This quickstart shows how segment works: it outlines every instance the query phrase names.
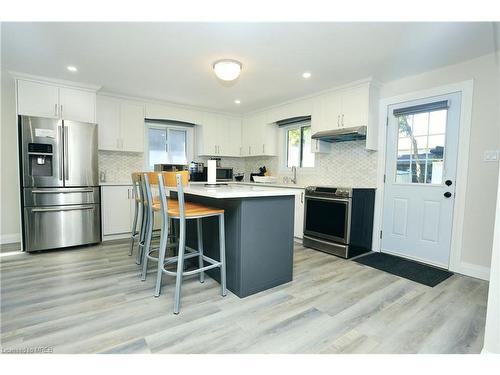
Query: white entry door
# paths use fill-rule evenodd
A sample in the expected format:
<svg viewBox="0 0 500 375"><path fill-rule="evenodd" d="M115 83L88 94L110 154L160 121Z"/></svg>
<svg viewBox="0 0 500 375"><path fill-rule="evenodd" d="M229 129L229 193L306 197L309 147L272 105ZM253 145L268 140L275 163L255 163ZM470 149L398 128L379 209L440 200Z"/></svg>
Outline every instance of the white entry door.
<svg viewBox="0 0 500 375"><path fill-rule="evenodd" d="M388 116L383 219L381 251L401 256L448 269L453 219L456 167L457 163L461 97L461 92L452 94L397 104L389 107Z"/></svg>

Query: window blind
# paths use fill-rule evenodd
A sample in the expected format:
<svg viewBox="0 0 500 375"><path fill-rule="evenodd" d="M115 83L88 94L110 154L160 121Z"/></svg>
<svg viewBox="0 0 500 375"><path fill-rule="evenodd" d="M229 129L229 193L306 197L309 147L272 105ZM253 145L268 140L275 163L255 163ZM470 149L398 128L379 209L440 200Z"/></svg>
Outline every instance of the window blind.
<svg viewBox="0 0 500 375"><path fill-rule="evenodd" d="M288 126L294 124L302 122L310 121L311 120L311 116L300 116L296 117L280 120L275 123L280 127Z"/></svg>
<svg viewBox="0 0 500 375"><path fill-rule="evenodd" d="M396 117L409 115L421 113L441 110L449 108L449 104L448 100L443 100L445 101L440 101L429 103L418 105L407 107L394 109L393 113Z"/></svg>

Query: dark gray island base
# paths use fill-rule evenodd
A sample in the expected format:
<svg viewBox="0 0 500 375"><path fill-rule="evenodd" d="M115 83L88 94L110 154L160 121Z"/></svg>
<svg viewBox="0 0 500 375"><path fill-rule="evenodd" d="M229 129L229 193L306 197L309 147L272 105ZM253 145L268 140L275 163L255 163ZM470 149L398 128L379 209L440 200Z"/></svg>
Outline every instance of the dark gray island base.
<svg viewBox="0 0 500 375"><path fill-rule="evenodd" d="M291 281L293 269L294 204L294 195L233 198L215 198L186 194L186 200L225 209L225 225L227 288L241 298L260 292ZM208 218L203 220L204 253L215 259L219 259L218 218ZM196 220L189 220L187 226L187 245L197 249ZM220 282L220 270L213 269L206 272L213 278Z"/></svg>

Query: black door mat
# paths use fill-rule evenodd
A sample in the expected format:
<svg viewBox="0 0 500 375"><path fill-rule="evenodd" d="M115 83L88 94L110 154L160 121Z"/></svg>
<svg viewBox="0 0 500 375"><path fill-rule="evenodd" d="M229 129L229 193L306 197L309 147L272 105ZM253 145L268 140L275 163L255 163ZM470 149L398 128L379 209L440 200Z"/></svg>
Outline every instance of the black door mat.
<svg viewBox="0 0 500 375"><path fill-rule="evenodd" d="M426 265L420 263L384 253L377 253L372 253L353 259L354 261L391 274L402 277L427 286L434 287L454 274L453 273L445 270Z"/></svg>

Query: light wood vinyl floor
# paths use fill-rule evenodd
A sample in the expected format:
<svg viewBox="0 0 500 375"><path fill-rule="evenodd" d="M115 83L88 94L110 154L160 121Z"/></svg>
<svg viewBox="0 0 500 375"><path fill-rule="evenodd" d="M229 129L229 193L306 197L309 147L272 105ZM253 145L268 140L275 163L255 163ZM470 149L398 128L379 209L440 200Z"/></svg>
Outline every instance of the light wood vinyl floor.
<svg viewBox="0 0 500 375"><path fill-rule="evenodd" d="M1 345L3 349L45 347L53 347L54 353L478 353L482 349L486 309L488 283L456 274L434 288L428 287L349 261L299 246L295 247L294 280L288 284L242 299L230 293L222 299L218 283L208 277L203 285L194 277L184 282L180 316L172 315L173 278L165 276L162 296L153 298L155 270L153 265L146 281L141 283L135 257L127 256L129 241L114 241L91 247L33 254L18 253L18 245L4 245L1 252Z"/></svg>

